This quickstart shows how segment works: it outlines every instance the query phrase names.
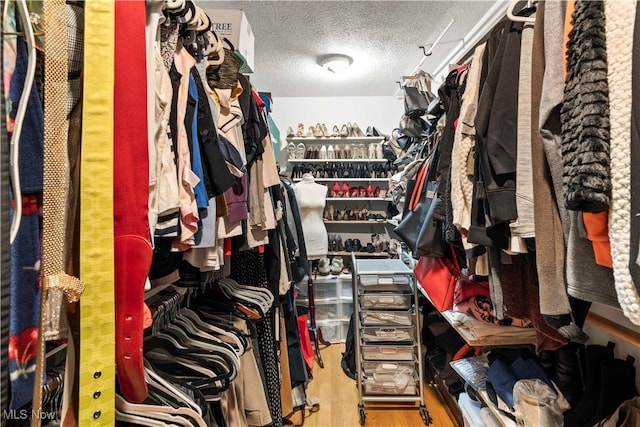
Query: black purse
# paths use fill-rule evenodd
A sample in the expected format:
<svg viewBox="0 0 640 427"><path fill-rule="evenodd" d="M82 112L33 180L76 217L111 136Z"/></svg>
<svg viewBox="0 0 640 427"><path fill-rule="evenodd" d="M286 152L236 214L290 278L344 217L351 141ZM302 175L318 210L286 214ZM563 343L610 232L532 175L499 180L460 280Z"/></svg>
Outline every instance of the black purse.
<svg viewBox="0 0 640 427"><path fill-rule="evenodd" d="M402 219L398 225L394 230L395 234L411 249L412 253L417 255L418 251L418 245L422 231L423 226L427 220L429 213L433 214L432 204L436 200L438 181L435 179L438 154L438 150L434 149L431 156L427 159L423 165L416 174L413 190L409 198L409 202Z"/></svg>
<svg viewBox="0 0 640 427"><path fill-rule="evenodd" d="M422 116L428 111L429 107L429 100L425 96L418 88L410 86L404 86L404 93L405 115L412 118L416 118Z"/></svg>

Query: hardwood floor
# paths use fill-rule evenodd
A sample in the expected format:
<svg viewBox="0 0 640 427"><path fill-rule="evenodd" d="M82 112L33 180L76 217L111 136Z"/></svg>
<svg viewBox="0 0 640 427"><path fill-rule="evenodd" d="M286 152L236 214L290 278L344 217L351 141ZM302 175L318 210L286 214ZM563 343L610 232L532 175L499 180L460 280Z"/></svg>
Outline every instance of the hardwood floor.
<svg viewBox="0 0 640 427"><path fill-rule="evenodd" d="M358 393L355 381L347 377L343 372L340 365L341 354L344 350L344 344L334 344L321 350L325 365L324 369L320 368L316 362L313 371L314 379L310 382L307 392L307 397L316 397L320 399L320 411L308 415L304 422L304 427L354 427L359 426L358 403ZM420 416L417 404L408 403L388 405L365 403L366 417L366 427L419 427L424 425ZM430 385L425 385L425 402L428 410L433 420L431 426L438 427L455 427L456 425L450 418L446 409L443 405L439 395Z"/></svg>

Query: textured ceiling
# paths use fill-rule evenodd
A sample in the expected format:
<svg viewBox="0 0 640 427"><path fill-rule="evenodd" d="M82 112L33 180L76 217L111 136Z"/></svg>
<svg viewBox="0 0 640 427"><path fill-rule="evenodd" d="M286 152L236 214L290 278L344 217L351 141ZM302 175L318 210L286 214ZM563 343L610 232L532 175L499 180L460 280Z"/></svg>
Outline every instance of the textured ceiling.
<svg viewBox="0 0 640 427"><path fill-rule="evenodd" d="M428 48L453 19L454 23L434 49L433 54L424 61L422 69L431 73L491 7L495 1L254 1L216 1L196 0L197 4L207 10L220 9L243 9L255 34L255 71L251 78L257 88L278 97L317 96L393 96L398 88L396 81L413 70L424 55L418 46L424 45ZM342 74L334 75L317 65L317 57L330 53L346 54L354 58L352 66Z"/></svg>

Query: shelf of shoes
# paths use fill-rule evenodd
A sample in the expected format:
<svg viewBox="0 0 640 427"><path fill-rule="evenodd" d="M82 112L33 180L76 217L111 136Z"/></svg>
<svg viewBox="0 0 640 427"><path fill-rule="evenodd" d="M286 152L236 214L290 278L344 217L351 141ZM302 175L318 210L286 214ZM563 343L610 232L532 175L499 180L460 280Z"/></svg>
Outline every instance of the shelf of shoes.
<svg viewBox="0 0 640 427"><path fill-rule="evenodd" d="M392 199L390 198L374 197L329 197L325 199L328 201L392 201Z"/></svg>
<svg viewBox="0 0 640 427"><path fill-rule="evenodd" d="M385 159L379 159L357 158L352 159L288 159L288 163L321 163L325 162L332 163L385 163L389 160Z"/></svg>
<svg viewBox="0 0 640 427"><path fill-rule="evenodd" d="M291 143L319 143L319 144L331 142L332 143L351 143L355 142L362 143L378 143L382 142L385 138L378 136L350 137L335 137L331 136L329 137L287 137L286 140Z"/></svg>
<svg viewBox="0 0 640 427"><path fill-rule="evenodd" d="M381 219L383 220L324 220L325 225L326 224L386 224L387 220L385 219Z"/></svg>

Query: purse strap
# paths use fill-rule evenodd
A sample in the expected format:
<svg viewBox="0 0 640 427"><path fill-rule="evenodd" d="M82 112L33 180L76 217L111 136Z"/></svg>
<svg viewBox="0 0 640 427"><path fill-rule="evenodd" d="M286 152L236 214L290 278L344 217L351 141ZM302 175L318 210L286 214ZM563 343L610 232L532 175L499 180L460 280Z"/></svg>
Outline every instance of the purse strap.
<svg viewBox="0 0 640 427"><path fill-rule="evenodd" d="M437 162L439 158L438 143L432 148L431 152L422 165L416 174L416 184L412 193L408 207L412 212L418 204L420 200L425 193L426 185L424 183L435 180L437 169Z"/></svg>

